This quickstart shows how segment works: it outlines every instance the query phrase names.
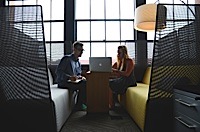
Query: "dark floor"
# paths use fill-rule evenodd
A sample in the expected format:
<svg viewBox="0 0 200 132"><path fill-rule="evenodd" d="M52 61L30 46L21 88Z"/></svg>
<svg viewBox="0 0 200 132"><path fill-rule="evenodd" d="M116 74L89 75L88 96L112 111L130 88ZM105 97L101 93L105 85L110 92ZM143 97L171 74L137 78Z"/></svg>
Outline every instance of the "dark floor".
<svg viewBox="0 0 200 132"><path fill-rule="evenodd" d="M62 132L141 132L140 130L134 122L123 108L119 107L118 107L113 110L110 110L109 113L105 113L89 114L88 115L86 111L79 111L73 112L63 127L61 131Z"/></svg>

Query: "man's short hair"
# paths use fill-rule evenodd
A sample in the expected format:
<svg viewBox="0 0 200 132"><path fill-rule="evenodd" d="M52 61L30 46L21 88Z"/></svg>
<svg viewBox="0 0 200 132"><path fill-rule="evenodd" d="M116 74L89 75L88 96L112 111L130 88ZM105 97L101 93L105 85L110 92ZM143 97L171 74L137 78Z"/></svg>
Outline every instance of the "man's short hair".
<svg viewBox="0 0 200 132"><path fill-rule="evenodd" d="M83 47L83 43L82 43L79 41L75 41L73 44L73 48Z"/></svg>

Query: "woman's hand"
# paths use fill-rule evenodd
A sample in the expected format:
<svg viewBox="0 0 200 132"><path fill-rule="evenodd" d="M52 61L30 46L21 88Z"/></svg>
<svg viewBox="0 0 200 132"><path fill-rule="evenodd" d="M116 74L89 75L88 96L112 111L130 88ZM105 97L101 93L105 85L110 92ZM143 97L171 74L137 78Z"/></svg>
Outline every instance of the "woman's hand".
<svg viewBox="0 0 200 132"><path fill-rule="evenodd" d="M117 78L121 76L121 71L120 71L116 69L112 69L113 73L112 71L111 74L110 78Z"/></svg>
<svg viewBox="0 0 200 132"><path fill-rule="evenodd" d="M112 68L113 73L114 72L118 72L118 70L114 68Z"/></svg>

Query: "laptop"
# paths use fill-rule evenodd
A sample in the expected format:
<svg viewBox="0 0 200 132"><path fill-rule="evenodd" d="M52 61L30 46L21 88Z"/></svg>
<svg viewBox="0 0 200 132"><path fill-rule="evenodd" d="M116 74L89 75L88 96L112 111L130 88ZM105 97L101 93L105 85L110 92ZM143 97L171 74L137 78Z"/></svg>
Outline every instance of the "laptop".
<svg viewBox="0 0 200 132"><path fill-rule="evenodd" d="M112 58L110 57L90 57L89 60L89 69L90 71L99 72L111 72L112 70Z"/></svg>

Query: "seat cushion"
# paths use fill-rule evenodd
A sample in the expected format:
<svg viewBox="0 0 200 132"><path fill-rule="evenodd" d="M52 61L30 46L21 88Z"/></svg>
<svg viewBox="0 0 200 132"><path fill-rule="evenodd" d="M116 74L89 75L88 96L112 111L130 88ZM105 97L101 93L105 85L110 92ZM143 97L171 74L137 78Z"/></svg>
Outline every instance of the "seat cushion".
<svg viewBox="0 0 200 132"><path fill-rule="evenodd" d="M50 86L53 85L53 79L50 69L48 67L48 72L49 82Z"/></svg>
<svg viewBox="0 0 200 132"><path fill-rule="evenodd" d="M127 111L129 114L138 125L143 132L144 130L145 118L146 110L146 106L148 97L149 85L141 83L137 83L137 87L129 87L126 92L126 107Z"/></svg>
<svg viewBox="0 0 200 132"><path fill-rule="evenodd" d="M73 96L68 89L62 89L57 87L57 84L53 84L55 85L51 85L51 96L54 103L55 108L56 120L57 128L57 132L59 132L71 113L74 105L74 101L72 100L74 100Z"/></svg>
<svg viewBox="0 0 200 132"><path fill-rule="evenodd" d="M149 86L150 82L151 72L151 67L147 67L147 68L143 77L142 83L143 82L144 84L148 84Z"/></svg>

